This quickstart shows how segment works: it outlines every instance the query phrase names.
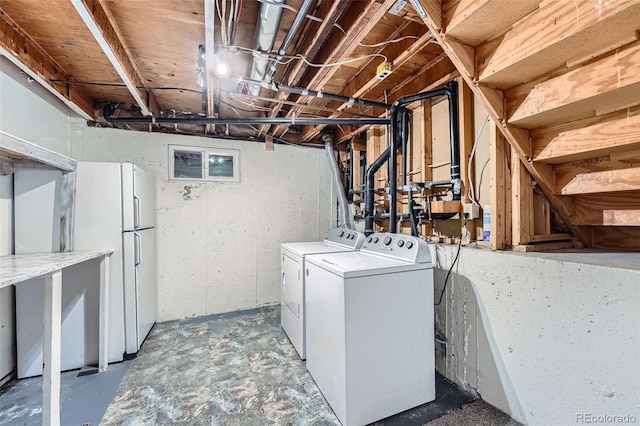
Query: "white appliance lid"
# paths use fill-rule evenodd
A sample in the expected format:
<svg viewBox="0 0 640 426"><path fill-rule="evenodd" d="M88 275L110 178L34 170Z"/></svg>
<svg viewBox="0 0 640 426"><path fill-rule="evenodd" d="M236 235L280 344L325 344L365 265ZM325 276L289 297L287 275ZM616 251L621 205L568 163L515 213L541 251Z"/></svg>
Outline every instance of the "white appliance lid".
<svg viewBox="0 0 640 426"><path fill-rule="evenodd" d="M338 252L351 251L355 249L322 241L318 241L315 242L282 243L281 247L283 251L287 251L293 255L301 257L312 254Z"/></svg>
<svg viewBox="0 0 640 426"><path fill-rule="evenodd" d="M344 278L350 278L408 271L432 269L432 263L417 263L409 262L385 256L360 252L333 253L315 254L307 256L304 260L310 264L313 264Z"/></svg>

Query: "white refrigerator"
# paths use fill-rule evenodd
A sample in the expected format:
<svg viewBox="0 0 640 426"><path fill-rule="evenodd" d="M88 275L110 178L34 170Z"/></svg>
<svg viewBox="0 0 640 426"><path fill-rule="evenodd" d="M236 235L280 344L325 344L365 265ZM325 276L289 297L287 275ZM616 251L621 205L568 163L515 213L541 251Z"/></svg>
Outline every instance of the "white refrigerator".
<svg viewBox="0 0 640 426"><path fill-rule="evenodd" d="M109 284L109 362L117 362L137 353L156 320L157 312L156 247L155 224L155 177L131 163L79 162L77 167L72 250L105 249L115 250L110 259ZM96 363L98 358L97 344L99 303L95 280L96 270L63 270L63 299L66 288L68 300L72 301L67 308L69 315L63 315L62 332L62 370L73 369ZM42 321L18 314L18 377L27 377L42 374ZM40 302L32 290L23 295L16 294L17 312L29 312L28 306ZM31 203L22 207L34 211ZM56 211L56 207L47 206L45 210ZM24 237L20 243L23 248L27 242ZM34 240L33 234L22 233Z"/></svg>

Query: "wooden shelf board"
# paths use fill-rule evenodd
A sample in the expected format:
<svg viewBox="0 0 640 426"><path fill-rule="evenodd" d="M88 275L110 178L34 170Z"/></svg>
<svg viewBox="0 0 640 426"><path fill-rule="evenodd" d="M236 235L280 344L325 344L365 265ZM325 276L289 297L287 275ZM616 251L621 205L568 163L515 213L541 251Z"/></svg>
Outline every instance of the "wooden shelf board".
<svg viewBox="0 0 640 426"><path fill-rule="evenodd" d="M70 158L51 151L29 142L11 135L7 133L0 131L0 155L16 159L27 160L32 160L42 164L46 165L68 172L74 171L77 166L77 162Z"/></svg>

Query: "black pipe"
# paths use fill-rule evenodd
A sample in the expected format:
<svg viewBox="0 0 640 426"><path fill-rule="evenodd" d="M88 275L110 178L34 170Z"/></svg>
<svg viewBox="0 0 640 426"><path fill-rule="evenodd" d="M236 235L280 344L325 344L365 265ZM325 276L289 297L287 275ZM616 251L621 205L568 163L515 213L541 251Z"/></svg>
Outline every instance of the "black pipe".
<svg viewBox="0 0 640 426"><path fill-rule="evenodd" d="M245 78L241 78L240 82L245 82L251 85L260 85L268 89L276 91L281 91L286 93L290 93L319 98L324 98L354 105L361 105L385 109L390 109L392 105L358 98L352 98L330 93L316 91L299 87L287 86L279 83L262 81Z"/></svg>
<svg viewBox="0 0 640 426"><path fill-rule="evenodd" d="M272 118L268 117L225 118L192 117L184 118L166 118L144 117L133 117L115 118L110 115L105 114L104 117L107 122L115 124L195 124L203 125L208 124L271 124L305 125L332 124L338 125L342 124L347 125L389 125L391 120L382 118L296 118L276 117Z"/></svg>
<svg viewBox="0 0 640 426"><path fill-rule="evenodd" d="M398 99L393 103L390 111L391 115L391 123L390 128L394 128L397 124L397 119L394 121L394 113L402 106L413 102L440 96L447 96L449 102L450 130L451 154L451 166L452 180L460 177L459 170L458 125L457 102L457 81L451 81L444 86L430 91L404 96ZM388 232L395 234L397 208L396 204L397 194L397 183L396 179L390 179L390 207ZM390 157L390 162L395 170L396 158L396 151L392 151ZM457 185L457 197L454 189L454 200L459 200L460 196L459 185ZM393 136L390 142L394 145Z"/></svg>
<svg viewBox="0 0 640 426"><path fill-rule="evenodd" d="M454 182L458 182L456 191L456 184L454 184L453 200L461 200L461 195L459 182L460 178L460 163L459 140L459 128L458 105L458 85L456 81L450 81L446 86L448 90L449 110L450 134L450 154L451 158L450 167L451 180Z"/></svg>
<svg viewBox="0 0 640 426"><path fill-rule="evenodd" d="M364 232L366 236L371 235L374 231L373 227L374 223L374 213L373 209L374 203L374 175L379 169L389 158L391 150L390 146L382 152L382 153L369 167L366 172L365 183L365 206L364 210L365 224Z"/></svg>
<svg viewBox="0 0 640 426"><path fill-rule="evenodd" d="M409 136L409 110L403 108L401 114L401 131L402 153L402 169L401 174L402 180L402 184L404 187L407 183L407 147Z"/></svg>

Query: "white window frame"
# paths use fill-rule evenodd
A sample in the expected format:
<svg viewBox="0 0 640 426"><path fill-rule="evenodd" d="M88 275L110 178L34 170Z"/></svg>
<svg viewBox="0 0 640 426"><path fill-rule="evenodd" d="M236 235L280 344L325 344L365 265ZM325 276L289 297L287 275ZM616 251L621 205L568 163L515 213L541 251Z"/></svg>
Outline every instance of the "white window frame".
<svg viewBox="0 0 640 426"><path fill-rule="evenodd" d="M199 147L176 145L169 145L169 180L191 181L195 180L198 181L221 182L240 183L240 150L232 149ZM186 178L174 177L175 173L175 151L195 152L201 154L202 162L201 178ZM209 155L216 155L231 156L233 159L233 177L219 176L209 176Z"/></svg>

